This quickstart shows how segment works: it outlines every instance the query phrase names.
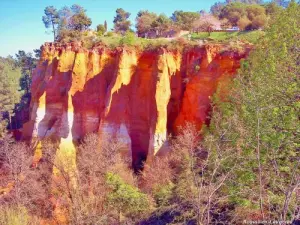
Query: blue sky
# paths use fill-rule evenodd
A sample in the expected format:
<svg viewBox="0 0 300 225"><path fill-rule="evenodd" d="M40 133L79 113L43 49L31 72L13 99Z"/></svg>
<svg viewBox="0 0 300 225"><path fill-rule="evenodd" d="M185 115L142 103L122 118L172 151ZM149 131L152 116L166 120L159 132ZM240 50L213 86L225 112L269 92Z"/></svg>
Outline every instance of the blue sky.
<svg viewBox="0 0 300 225"><path fill-rule="evenodd" d="M52 5L59 9L65 5L70 6L75 3L84 7L87 11L88 16L93 20L92 28L96 28L97 24L102 23L107 20L109 29L113 27L112 22L117 8L123 8L131 13L131 19L133 22L138 11L144 9L158 13L164 13L169 16L176 10L193 11L199 11L202 9L209 10L210 6L218 0L74 0L0 0L0 32L1 30L0 41L1 45L0 50L0 56L5 57L9 55L13 55L19 50L32 51L32 50L40 47L45 41L52 41L52 33L46 33L46 29L42 21L42 17L46 6Z"/></svg>

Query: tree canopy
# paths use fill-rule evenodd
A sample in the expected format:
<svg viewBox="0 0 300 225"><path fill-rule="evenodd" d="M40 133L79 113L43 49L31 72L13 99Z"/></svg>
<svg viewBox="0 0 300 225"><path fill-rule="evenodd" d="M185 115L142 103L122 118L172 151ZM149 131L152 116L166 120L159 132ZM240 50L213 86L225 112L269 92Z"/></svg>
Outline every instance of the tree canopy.
<svg viewBox="0 0 300 225"><path fill-rule="evenodd" d="M172 15L171 19L172 19L176 26L177 25L180 29L185 30L191 30L194 22L201 17L199 12L189 12L179 11L175 11Z"/></svg>
<svg viewBox="0 0 300 225"><path fill-rule="evenodd" d="M156 13L149 12L148 10L144 11L142 10L137 14L136 21L136 25L137 33L138 35L143 37L147 36L147 33L153 30L153 26L152 25L156 20L158 17Z"/></svg>
<svg viewBox="0 0 300 225"><path fill-rule="evenodd" d="M130 30L131 24L129 18L131 14L123 9L122 8L118 8L116 11L116 16L115 16L113 21L114 25L114 29L115 31L123 34L127 31Z"/></svg>
<svg viewBox="0 0 300 225"><path fill-rule="evenodd" d="M235 3L231 3L222 8L222 9L219 15L220 19L226 19L234 26L240 26L241 29L256 29L261 28L265 26L267 22L266 10L263 6L256 4L246 4L237 2Z"/></svg>
<svg viewBox="0 0 300 225"><path fill-rule="evenodd" d="M51 27L54 34L54 40L60 40L68 36L80 36L80 32L87 30L91 26L92 22L90 18L87 16L86 11L82 6L75 4L70 7L66 6L59 10L58 10L52 6L45 7L45 16L43 16L43 21L47 29Z"/></svg>
<svg viewBox="0 0 300 225"><path fill-rule="evenodd" d="M56 39L57 35L57 31L60 20L58 11L57 10L54 6L47 6L44 11L45 15L42 18L44 24L46 28L51 28L54 36L54 40Z"/></svg>
<svg viewBox="0 0 300 225"><path fill-rule="evenodd" d="M21 70L16 63L14 59L10 57L6 58L0 57L0 139L3 138L7 126L14 109L15 105L19 102L21 96L21 92L19 90L19 81L21 77Z"/></svg>

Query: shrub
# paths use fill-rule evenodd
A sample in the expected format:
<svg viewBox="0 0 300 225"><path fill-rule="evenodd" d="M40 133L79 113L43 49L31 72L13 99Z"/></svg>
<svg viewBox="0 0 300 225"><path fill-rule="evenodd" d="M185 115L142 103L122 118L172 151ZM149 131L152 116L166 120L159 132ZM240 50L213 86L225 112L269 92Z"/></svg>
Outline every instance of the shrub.
<svg viewBox="0 0 300 225"><path fill-rule="evenodd" d="M122 178L116 174L109 172L106 175L106 184L112 189L108 195L107 202L109 206L114 208L118 210L118 212L123 214L129 217L134 217L143 213L149 208L150 204L146 194L140 192L138 188L124 182Z"/></svg>
<svg viewBox="0 0 300 225"><path fill-rule="evenodd" d="M200 69L200 65L195 65L195 70L197 73Z"/></svg>
<svg viewBox="0 0 300 225"><path fill-rule="evenodd" d="M174 184L170 182L169 184L155 188L154 192L154 196L156 203L158 207L164 206L168 206L170 203L171 198L172 196L174 185Z"/></svg>
<svg viewBox="0 0 300 225"><path fill-rule="evenodd" d="M90 49L94 46L95 42L95 38L92 36L87 36L82 38L83 47L88 48L86 49Z"/></svg>
<svg viewBox="0 0 300 225"><path fill-rule="evenodd" d="M106 29L104 25L100 24L99 24L96 29L97 30L97 34L98 36L102 36L106 31Z"/></svg>
<svg viewBox="0 0 300 225"><path fill-rule="evenodd" d="M110 31L108 32L107 32L105 36L107 37L111 37L115 34L114 33Z"/></svg>
<svg viewBox="0 0 300 225"><path fill-rule="evenodd" d="M127 45L131 46L135 45L137 41L137 37L136 37L135 33L131 32L126 32L126 33L122 39L120 41L120 45Z"/></svg>
<svg viewBox="0 0 300 225"><path fill-rule="evenodd" d="M103 36L105 34L101 31L97 31L99 32L96 32L96 35L99 37Z"/></svg>

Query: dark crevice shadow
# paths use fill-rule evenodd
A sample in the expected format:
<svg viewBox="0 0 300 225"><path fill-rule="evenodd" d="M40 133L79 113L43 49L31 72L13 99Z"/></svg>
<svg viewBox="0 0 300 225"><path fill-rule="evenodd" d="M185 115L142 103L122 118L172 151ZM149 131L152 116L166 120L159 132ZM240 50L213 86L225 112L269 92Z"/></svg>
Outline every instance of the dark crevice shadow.
<svg viewBox="0 0 300 225"><path fill-rule="evenodd" d="M132 144L132 167L136 173L143 169L144 163L147 159L149 153L150 155L149 148L154 144L151 136L155 130L155 127L157 119L157 111L155 95L156 91L157 77L157 61L158 57L156 52L145 52L140 56L135 73L133 75L130 89L131 91L131 97L130 106L131 110L130 121L130 136Z"/></svg>
<svg viewBox="0 0 300 225"><path fill-rule="evenodd" d="M76 142L80 141L86 134L96 132L99 130L99 126L101 121L102 115L105 109L105 101L107 97L107 88L115 67L115 62L111 64L106 64L100 73L96 75L85 83L83 91L77 91L72 98L72 102L74 109L74 117L72 129L72 135Z"/></svg>

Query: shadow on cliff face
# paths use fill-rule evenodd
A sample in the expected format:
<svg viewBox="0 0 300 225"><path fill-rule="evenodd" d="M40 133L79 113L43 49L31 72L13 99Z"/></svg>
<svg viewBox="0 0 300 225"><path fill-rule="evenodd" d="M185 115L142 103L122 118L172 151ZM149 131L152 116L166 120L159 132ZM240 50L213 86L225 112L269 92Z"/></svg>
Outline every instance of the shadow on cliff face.
<svg viewBox="0 0 300 225"><path fill-rule="evenodd" d="M143 169L144 163L147 159L149 152L154 145L150 141L154 139L151 136L155 130L155 126L157 119L157 109L155 97L155 93L157 80L156 76L157 76L155 69L157 68L157 59L155 54L151 54L151 52L144 52L140 57L135 71L132 77L132 81L130 84L130 110L131 108L129 119L130 117L130 134L132 150L132 157L133 167L136 173L137 172Z"/></svg>
<svg viewBox="0 0 300 225"><path fill-rule="evenodd" d="M61 72L57 70L58 64L58 60L55 58L53 63L51 76L46 86L45 114L44 118L40 122L38 126L38 136L42 138L48 136L59 138L66 138L69 132L68 119L67 110L68 112L68 97L69 93L72 83L72 71L70 70L65 72ZM53 87L59 87L58 89L54 89Z"/></svg>
<svg viewBox="0 0 300 225"><path fill-rule="evenodd" d="M72 135L76 142L81 140L86 134L90 133L97 132L105 109L105 103L107 95L107 90L111 81L114 71L115 66L115 62L112 64L106 64L100 73L96 75L92 78L88 80L84 86L83 91L77 91L72 98L72 102L74 109L74 118L72 128Z"/></svg>
<svg viewBox="0 0 300 225"><path fill-rule="evenodd" d="M172 136L176 135L174 128L174 124L180 112L182 104L182 100L185 89L185 82L183 81L186 76L186 69L185 58L184 56L182 60L181 61L180 68L179 72L178 69L175 74L170 77L170 86L171 94L168 105L167 106L167 129L168 135L172 135Z"/></svg>
<svg viewBox="0 0 300 225"><path fill-rule="evenodd" d="M109 102L109 110L103 118L102 123L106 123L112 126L115 124L120 128L120 124L124 124L128 133L124 134L120 133L119 135L130 135L127 137L123 137L130 139L129 142L131 146L132 166L135 172L140 171L148 157L151 137L151 130L153 130L156 123L157 116L157 112L155 98L155 89L156 83L154 71L155 64L152 63L155 62L155 56L148 53L143 53L138 59L136 65L129 65L130 82L126 85L122 84L118 90L113 93L111 97L107 96L111 93L107 94L106 101ZM109 93L116 83L119 68L117 68L114 74L114 77L109 86L108 91Z"/></svg>
<svg viewBox="0 0 300 225"><path fill-rule="evenodd" d="M47 61L45 61L35 69L32 81L31 94L31 98L30 107L29 111L31 120L30 119L27 123L23 124L22 139L22 140L29 141L31 138L33 133L36 117L37 119L37 108L36 102L33 102L33 97L34 95L35 99L40 99L40 98L45 92L46 86L46 82L44 81L46 74L46 70L48 66L53 67L53 63L52 62L49 66ZM37 87L34 92L33 87Z"/></svg>
<svg viewBox="0 0 300 225"><path fill-rule="evenodd" d="M111 131L106 128L112 129L111 135L119 136L125 135L125 139L129 139L132 157L132 166L136 172L142 169L144 162L147 160L151 137L151 130L154 131L157 117L157 113L155 97L156 79L156 73L155 69L156 55L148 52L141 55L138 59L137 65L128 65L130 77L130 82L124 86L123 82L118 89L111 93L116 84L118 76L122 76L119 66L123 56L127 58L127 55L118 55L115 59L113 63L105 65L101 72L86 82L83 91L77 91L72 98L72 102L74 107L74 117L72 129L72 135L75 142L80 141L87 133L99 131L102 132ZM124 134L120 132L120 127L123 124L128 133Z"/></svg>
<svg viewBox="0 0 300 225"><path fill-rule="evenodd" d="M33 84L38 86L33 94L37 101L46 92L45 113L38 114L38 109L33 110L32 117L43 116L38 125L38 132L40 137L51 135L62 138L66 138L71 130L73 140L76 144L88 133L99 131L102 124L115 125L119 131L122 124L125 128L128 141L131 145L132 163L133 168L137 171L143 169L143 164L153 153L157 120L162 107L158 104L160 100L156 95L163 95L165 91L161 88L157 93L157 86L161 85L160 76L163 72L158 64L159 57L167 52L146 51L137 56L138 62L134 61L130 57L136 57L135 53L122 49L122 52L113 52L113 60L103 65L102 71L88 79L94 68L92 63L98 63L102 65L102 61L93 61L91 55L95 53L90 52L88 57L87 74L82 74L81 80L86 81L82 91L77 91L71 96L74 112L68 109L70 91L73 81L76 87L76 78L72 77L73 69L65 72L59 72L59 57L53 59L52 63L48 65L46 60L39 68L39 74ZM172 69L168 63L170 59L164 58L164 70L167 66L170 85L170 94L170 98L167 104L167 128L168 134L176 134L176 126L183 126L185 122L196 122L201 127L203 123L209 124L211 105L210 97L215 93L219 77L226 72L230 74L235 73L236 67L233 63L246 56L243 55L221 54L215 49L211 52L203 47L199 47L184 52L178 57L182 57L180 68ZM131 80L123 83L122 71L126 71L124 77ZM178 55L174 54L172 60ZM74 67L76 55L72 66ZM128 57L123 61L122 57ZM73 113L71 117L67 113ZM67 121L70 117L73 121ZM31 129L34 130L33 122ZM162 103L165 104L166 97Z"/></svg>

